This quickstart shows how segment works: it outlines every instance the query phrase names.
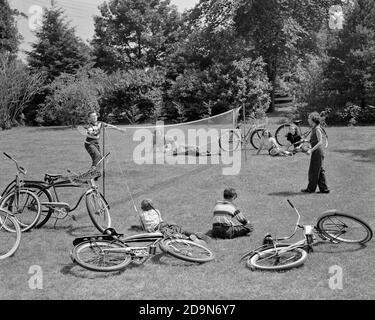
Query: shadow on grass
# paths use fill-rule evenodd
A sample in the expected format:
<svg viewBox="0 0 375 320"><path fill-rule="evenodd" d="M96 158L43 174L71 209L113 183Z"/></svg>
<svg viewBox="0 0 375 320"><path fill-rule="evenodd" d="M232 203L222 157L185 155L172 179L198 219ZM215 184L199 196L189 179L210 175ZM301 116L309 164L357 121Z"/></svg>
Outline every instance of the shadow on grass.
<svg viewBox="0 0 375 320"><path fill-rule="evenodd" d="M74 237L88 235L86 234L92 235L96 234L101 235L101 231L100 233L93 225L88 225L84 226L80 226L76 227L68 226L70 227L66 229L66 233Z"/></svg>
<svg viewBox="0 0 375 320"><path fill-rule="evenodd" d="M290 197L295 196L306 195L306 193L290 191L283 191L279 192L276 192L268 193L268 195L273 196Z"/></svg>
<svg viewBox="0 0 375 320"><path fill-rule="evenodd" d="M369 149L365 150L361 149L347 149L343 150L337 149L332 151L335 152L344 154L348 154L357 159L353 159L354 161L363 162L375 162L375 149Z"/></svg>
<svg viewBox="0 0 375 320"><path fill-rule="evenodd" d="M346 253L359 251L364 249L368 246L364 245L358 244L346 244L340 243L336 244L328 242L322 241L315 243L314 245L314 249L315 251L315 247L325 246L329 246L332 250L324 249L322 251L320 247L316 252L319 253Z"/></svg>
<svg viewBox="0 0 375 320"><path fill-rule="evenodd" d="M134 265L130 265L122 269L117 271L107 272L92 271L85 269L82 267L72 262L72 263L69 264L64 266L60 271L63 275L69 275L73 276L77 278L89 279L93 279L106 278L115 276L120 275L126 271L127 270L134 268Z"/></svg>

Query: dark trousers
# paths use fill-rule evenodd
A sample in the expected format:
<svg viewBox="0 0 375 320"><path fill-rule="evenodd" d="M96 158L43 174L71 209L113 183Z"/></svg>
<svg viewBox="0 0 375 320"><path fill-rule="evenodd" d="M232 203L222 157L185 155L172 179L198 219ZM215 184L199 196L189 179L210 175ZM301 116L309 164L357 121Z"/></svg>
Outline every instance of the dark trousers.
<svg viewBox="0 0 375 320"><path fill-rule="evenodd" d="M86 143L84 144L85 148L89 154L92 160L92 166L97 166L98 163L102 157L100 150L100 147L98 142L92 142L90 143Z"/></svg>
<svg viewBox="0 0 375 320"><path fill-rule="evenodd" d="M315 192L315 191L318 185L320 191L324 191L328 190L328 188L326 180L325 171L323 167L324 156L323 152L317 150L312 153L310 161L310 165L308 174L309 182L307 189L313 192Z"/></svg>
<svg viewBox="0 0 375 320"><path fill-rule="evenodd" d="M182 234L188 237L194 233L187 231L183 229L179 226L174 224L169 224L165 222L161 222L158 227L158 230L162 233L169 233L173 234L177 233Z"/></svg>
<svg viewBox="0 0 375 320"><path fill-rule="evenodd" d="M215 238L228 239L232 239L238 237L244 236L251 232L251 229L245 226L231 226L215 225L214 223L212 231L212 236Z"/></svg>

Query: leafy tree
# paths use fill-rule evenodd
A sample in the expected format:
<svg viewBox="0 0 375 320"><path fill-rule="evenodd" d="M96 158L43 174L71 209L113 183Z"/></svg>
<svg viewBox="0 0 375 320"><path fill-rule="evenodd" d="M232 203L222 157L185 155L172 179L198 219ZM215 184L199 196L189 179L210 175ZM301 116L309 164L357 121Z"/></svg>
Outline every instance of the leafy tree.
<svg viewBox="0 0 375 320"><path fill-rule="evenodd" d="M325 71L326 80L325 85L327 89L326 95L331 96L331 107L342 109L348 104L354 104L363 108L370 104L375 106L375 2L371 0L358 0L352 10L347 12L343 30L332 36L333 40L328 50L329 62Z"/></svg>
<svg viewBox="0 0 375 320"><path fill-rule="evenodd" d="M48 89L52 93L48 95L44 104L38 113L38 122L41 124L61 124L75 126L85 119L89 110L99 110L99 97L103 92L106 85L106 75L99 69L95 69L83 68L75 74L62 74L51 83L49 84Z"/></svg>
<svg viewBox="0 0 375 320"><path fill-rule="evenodd" d="M113 118L125 121L132 124L141 121L150 120L154 120L158 118L161 111L163 100L163 87L165 80L165 71L160 68L152 68L148 69L136 69L125 71L117 71L109 76L108 83L103 94L100 99L101 113L105 117L111 114Z"/></svg>
<svg viewBox="0 0 375 320"><path fill-rule="evenodd" d="M36 31L37 42L32 44L32 50L27 53L29 64L33 70L41 71L47 73L47 80L50 82L63 73L73 73L91 60L88 47L76 36L74 28L71 28L64 15L64 11L60 8L56 7L45 9L42 22L42 27Z"/></svg>
<svg viewBox="0 0 375 320"><path fill-rule="evenodd" d="M23 111L28 107L30 102L34 95L40 91L43 86L44 79L40 73L30 73L30 70L21 62L12 58L10 54L0 53L0 127L3 129L10 129L12 126L17 125L18 121L22 118Z"/></svg>
<svg viewBox="0 0 375 320"><path fill-rule="evenodd" d="M266 1L258 0L240 0L231 2L236 6L233 8L234 14L233 18L238 34L248 39L254 46L254 52L256 56L262 56L267 66L267 73L273 87L272 96L272 102L270 111L274 111L274 92L276 88L276 82L282 67L287 68L294 66L287 61L293 61L292 57L302 57L308 53L314 53L316 50L316 35L321 28L324 20L328 20L328 12L331 5L339 1L333 0L270 0Z"/></svg>
<svg viewBox="0 0 375 320"><path fill-rule="evenodd" d="M11 9L9 5L8 0L0 0L0 53L8 52L12 54L16 54L18 50L18 47L21 36L19 35L14 16L21 14L17 11Z"/></svg>
<svg viewBox="0 0 375 320"><path fill-rule="evenodd" d="M109 71L114 71L118 69L130 68L134 69L140 67L161 65L167 56L174 49L173 44L177 42L180 38L179 31L181 27L182 21L176 7L170 5L170 0L112 0L104 3L100 6L101 15L94 18L95 24L95 34L92 42L97 66Z"/></svg>

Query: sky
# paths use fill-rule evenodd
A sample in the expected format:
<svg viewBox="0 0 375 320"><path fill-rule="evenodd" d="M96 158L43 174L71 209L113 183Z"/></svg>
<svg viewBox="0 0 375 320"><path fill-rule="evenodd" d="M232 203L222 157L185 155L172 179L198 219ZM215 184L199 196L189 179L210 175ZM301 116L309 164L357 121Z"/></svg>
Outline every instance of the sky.
<svg viewBox="0 0 375 320"><path fill-rule="evenodd" d="M93 20L92 17L99 13L98 6L106 0L54 0L57 5L65 9L67 17L71 24L71 26L75 26L77 35L85 41L89 41L92 37L94 32ZM21 52L25 50L30 50L30 43L36 39L33 34L33 30L37 24L42 8L50 6L52 0L8 0L11 7L17 9L26 14L29 18L18 17L17 20L18 29L23 38L20 47L20 57L25 60L25 55ZM176 5L181 12L194 6L200 0L171 0L171 3Z"/></svg>

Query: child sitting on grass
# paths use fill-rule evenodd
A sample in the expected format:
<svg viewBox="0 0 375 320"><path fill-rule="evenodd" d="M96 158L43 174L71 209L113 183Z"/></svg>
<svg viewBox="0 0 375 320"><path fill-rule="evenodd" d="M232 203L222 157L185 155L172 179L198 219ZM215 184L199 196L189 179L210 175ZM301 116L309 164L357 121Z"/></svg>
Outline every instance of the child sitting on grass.
<svg viewBox="0 0 375 320"><path fill-rule="evenodd" d="M206 241L208 240L208 236L206 236L202 233L197 232L195 233L189 232L183 229L179 226L174 224L170 224L163 221L160 211L155 208L151 200L147 199L141 201L141 207L142 211L140 214L140 221L142 226L144 230L151 233L155 232L159 232L163 233L172 231L174 233L178 233L187 236L191 240L195 242Z"/></svg>
<svg viewBox="0 0 375 320"><path fill-rule="evenodd" d="M268 130L264 130L257 153L258 156L259 154L263 148L267 149L269 153L269 155L274 156L287 156L292 155L292 153L288 151L281 150L281 149L276 140Z"/></svg>
<svg viewBox="0 0 375 320"><path fill-rule="evenodd" d="M300 151L304 152L304 143L307 141L303 139L299 133L296 125L291 125L288 133L286 136L287 141L291 144L290 145L288 149L291 150L292 153L295 153Z"/></svg>
<svg viewBox="0 0 375 320"><path fill-rule="evenodd" d="M253 231L253 227L243 215L236 207L233 202L237 197L236 190L232 188L228 188L224 190L224 200L217 202L214 208L213 217L213 224L212 235L214 238L229 239L248 235L249 233ZM234 217L242 225L235 225L232 221Z"/></svg>

